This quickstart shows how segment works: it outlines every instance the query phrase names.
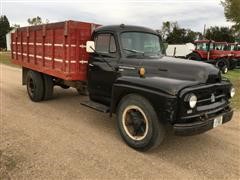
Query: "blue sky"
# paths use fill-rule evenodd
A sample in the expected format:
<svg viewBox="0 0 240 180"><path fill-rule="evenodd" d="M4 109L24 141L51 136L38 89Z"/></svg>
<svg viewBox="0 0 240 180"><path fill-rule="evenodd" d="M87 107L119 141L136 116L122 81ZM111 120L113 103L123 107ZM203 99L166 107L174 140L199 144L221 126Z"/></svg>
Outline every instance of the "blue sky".
<svg viewBox="0 0 240 180"><path fill-rule="evenodd" d="M27 0L22 1L20 0L0 0L1 8L1 14L7 15L11 24L19 24L22 26L27 26L27 18L32 17L40 16L43 20L47 19L51 22L62 21L70 19L74 20L94 22L105 25L114 24L122 24L120 23L139 25L150 27L155 29L159 29L163 21L178 21L180 27L190 28L196 31L203 31L204 24L208 26L229 26L232 24L225 21L224 10L220 3L220 0L141 0L106 0L98 1L94 0L82 1L72 0L66 1L58 0L60 1L46 0L41 1Z"/></svg>

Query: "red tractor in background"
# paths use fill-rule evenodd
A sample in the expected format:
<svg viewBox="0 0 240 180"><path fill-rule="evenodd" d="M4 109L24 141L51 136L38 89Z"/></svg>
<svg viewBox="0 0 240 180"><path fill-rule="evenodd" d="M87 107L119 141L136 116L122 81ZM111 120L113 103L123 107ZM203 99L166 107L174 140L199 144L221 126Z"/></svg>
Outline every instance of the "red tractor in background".
<svg viewBox="0 0 240 180"><path fill-rule="evenodd" d="M232 51L228 50L226 50L226 48L228 44L225 42L217 42L210 40L198 40L200 41L195 41L196 47L196 49L191 53L187 56L187 59L201 61L213 64L217 66L223 73L227 73L229 69L231 69L235 68L235 64L237 64L233 61L232 56L233 56Z"/></svg>
<svg viewBox="0 0 240 180"><path fill-rule="evenodd" d="M240 44L238 43L228 43L228 47L227 45L228 50L230 50L233 56L231 57L236 61L236 65L239 66L240 66Z"/></svg>

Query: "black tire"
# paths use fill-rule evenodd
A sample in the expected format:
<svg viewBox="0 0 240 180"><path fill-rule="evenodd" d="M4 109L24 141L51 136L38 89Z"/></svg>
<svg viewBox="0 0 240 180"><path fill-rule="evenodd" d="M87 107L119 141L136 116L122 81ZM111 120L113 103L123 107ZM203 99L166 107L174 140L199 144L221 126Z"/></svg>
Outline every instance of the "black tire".
<svg viewBox="0 0 240 180"><path fill-rule="evenodd" d="M201 57L196 53L192 53L188 55L187 58L189 60L201 61Z"/></svg>
<svg viewBox="0 0 240 180"><path fill-rule="evenodd" d="M35 71L29 70L27 73L27 91L29 96L31 100L35 102L39 102L39 101L43 100L44 96L44 86L43 79L41 73Z"/></svg>
<svg viewBox="0 0 240 180"><path fill-rule="evenodd" d="M217 59L216 66L217 67L221 70L223 74L226 74L228 72L229 68L230 65L228 60L224 59L219 59L218 61Z"/></svg>
<svg viewBox="0 0 240 180"><path fill-rule="evenodd" d="M52 98L53 94L53 89L54 85L52 77L48 75L44 74L43 73L44 88L44 100L48 100Z"/></svg>
<svg viewBox="0 0 240 180"><path fill-rule="evenodd" d="M160 145L163 140L165 136L165 128L160 122L154 109L148 100L141 96L133 94L131 94L124 97L120 102L117 109L117 124L120 134L125 142L131 147L135 149L140 151L144 151L155 148ZM144 134L137 140L137 133ZM136 136L135 136L130 133L131 129ZM128 126L132 125L133 129L128 128ZM132 117L132 114L130 115L131 112L136 117ZM131 119L131 123L127 122ZM139 132L139 128L143 132ZM123 118L127 116L129 118ZM142 123L144 119L145 123ZM126 121L128 124L127 126ZM136 128L137 123L137 130Z"/></svg>
<svg viewBox="0 0 240 180"><path fill-rule="evenodd" d="M236 68L237 66L237 61L235 59L231 59L229 63L230 65L229 66L229 70L232 70Z"/></svg>

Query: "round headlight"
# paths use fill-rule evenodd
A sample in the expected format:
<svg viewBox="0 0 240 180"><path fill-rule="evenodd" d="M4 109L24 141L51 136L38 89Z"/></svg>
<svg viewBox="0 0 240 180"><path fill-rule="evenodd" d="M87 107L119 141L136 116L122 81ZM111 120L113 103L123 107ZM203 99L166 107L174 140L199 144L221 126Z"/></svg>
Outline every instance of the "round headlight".
<svg viewBox="0 0 240 180"><path fill-rule="evenodd" d="M231 88L230 92L230 96L231 98L234 97L235 93L235 88Z"/></svg>
<svg viewBox="0 0 240 180"><path fill-rule="evenodd" d="M192 94L190 94L189 97L189 104L190 108L194 108L195 107L197 103L197 99L196 95Z"/></svg>

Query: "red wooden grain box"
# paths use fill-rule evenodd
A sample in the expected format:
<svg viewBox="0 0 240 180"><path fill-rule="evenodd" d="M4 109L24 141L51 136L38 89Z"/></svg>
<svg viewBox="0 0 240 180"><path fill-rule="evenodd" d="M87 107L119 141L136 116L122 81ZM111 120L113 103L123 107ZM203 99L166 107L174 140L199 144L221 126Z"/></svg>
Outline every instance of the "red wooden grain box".
<svg viewBox="0 0 240 180"><path fill-rule="evenodd" d="M91 35L93 30L99 25L91 23L72 21L66 21L64 22L54 23L42 25L18 28L16 32L11 34L12 62L22 66L28 68L47 74L66 80L72 80L87 81L87 67L89 56L86 50L85 46L87 41L91 39Z"/></svg>

